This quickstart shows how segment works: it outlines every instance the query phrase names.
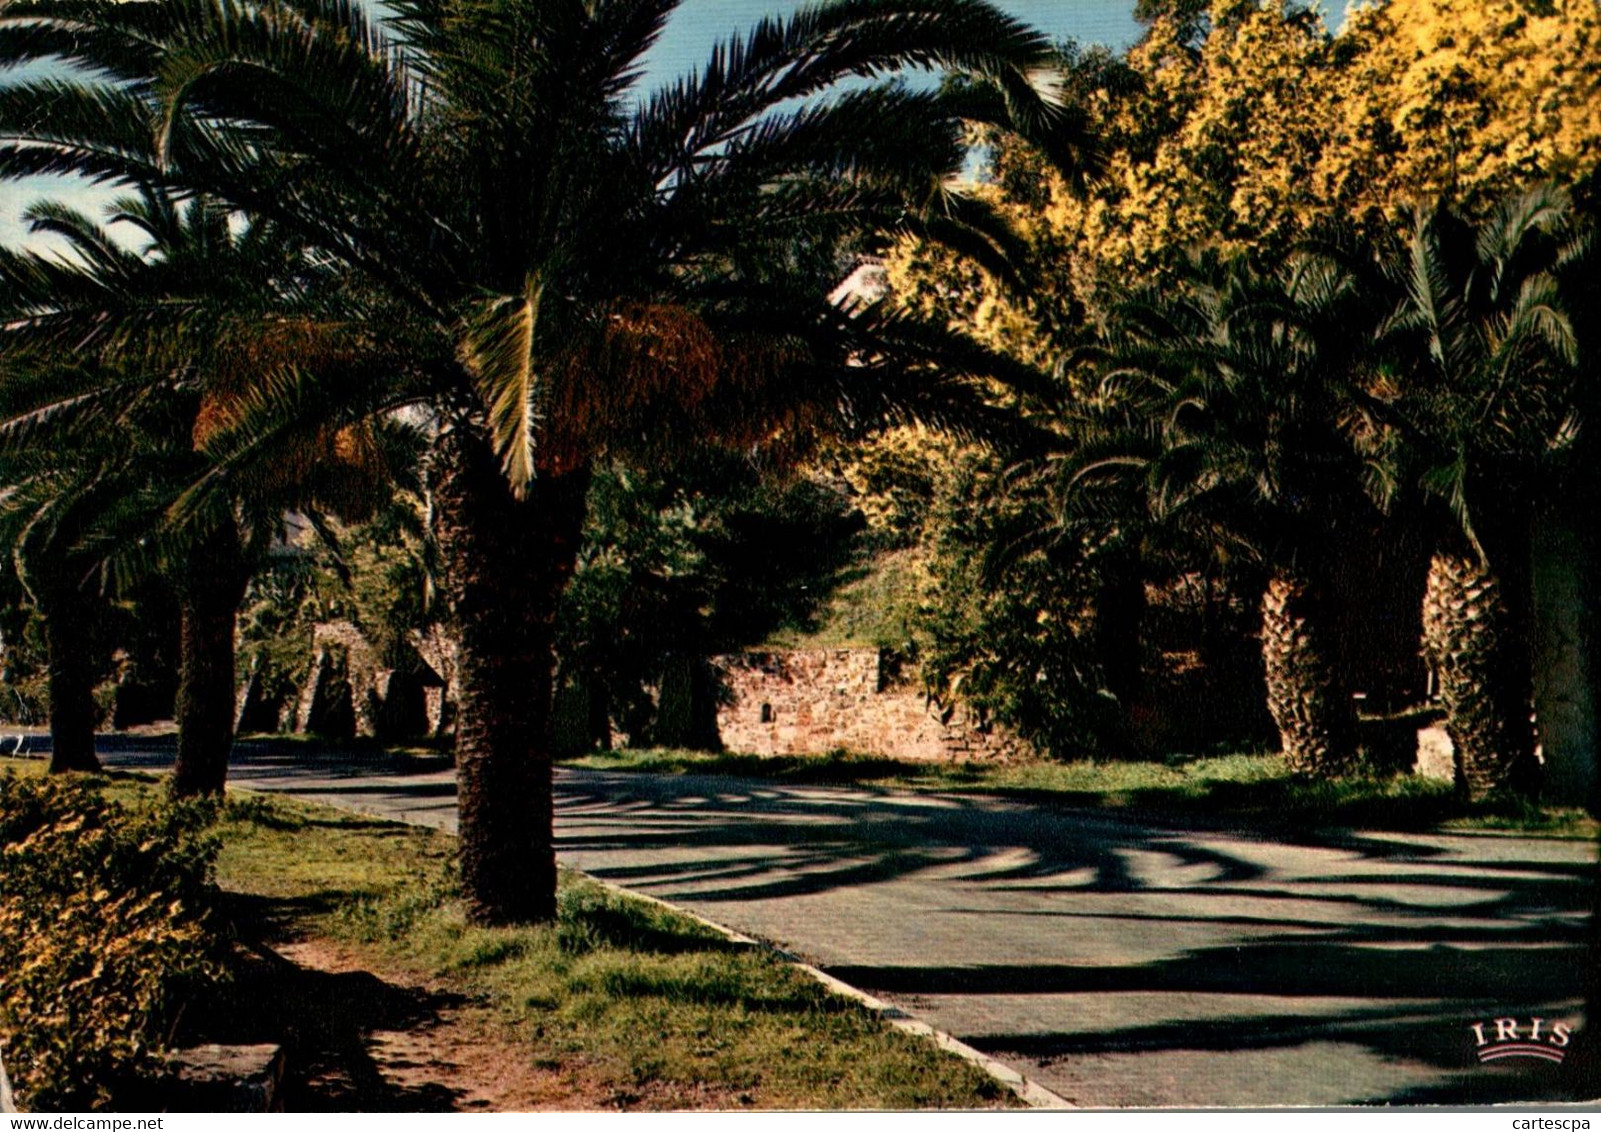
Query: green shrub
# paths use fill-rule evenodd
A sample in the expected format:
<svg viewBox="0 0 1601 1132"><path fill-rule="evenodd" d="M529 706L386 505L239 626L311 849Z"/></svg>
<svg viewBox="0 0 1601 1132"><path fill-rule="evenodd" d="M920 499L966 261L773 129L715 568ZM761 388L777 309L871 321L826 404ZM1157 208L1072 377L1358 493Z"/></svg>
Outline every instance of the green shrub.
<svg viewBox="0 0 1601 1132"><path fill-rule="evenodd" d="M220 972L215 937L204 922L216 843L205 832L213 814L210 806L192 803L131 810L107 800L94 781L20 778L0 775L0 1036L20 1104L34 1110L85 1110L113 1104L118 1088L155 1067L155 1054L185 995Z"/></svg>

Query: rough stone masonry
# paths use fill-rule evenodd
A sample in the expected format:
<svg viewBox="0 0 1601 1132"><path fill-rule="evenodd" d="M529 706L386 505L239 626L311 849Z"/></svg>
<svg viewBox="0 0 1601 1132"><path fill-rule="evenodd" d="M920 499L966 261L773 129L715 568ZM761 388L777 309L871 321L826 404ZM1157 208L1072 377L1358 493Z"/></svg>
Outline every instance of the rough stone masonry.
<svg viewBox="0 0 1601 1132"><path fill-rule="evenodd" d="M943 706L901 676L893 658L882 650L857 648L748 652L713 659L728 695L718 711L718 732L726 749L762 755L823 754L840 748L858 754L931 761L1002 758L1018 750L1016 737L976 719L961 707Z"/></svg>

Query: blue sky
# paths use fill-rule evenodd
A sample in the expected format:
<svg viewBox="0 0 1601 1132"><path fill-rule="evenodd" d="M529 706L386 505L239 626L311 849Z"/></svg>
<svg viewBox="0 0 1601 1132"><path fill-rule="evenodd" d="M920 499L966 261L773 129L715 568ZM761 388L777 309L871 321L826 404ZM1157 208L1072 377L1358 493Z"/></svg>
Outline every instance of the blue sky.
<svg viewBox="0 0 1601 1132"><path fill-rule="evenodd" d="M754 24L764 16L788 13L801 6L800 0L685 0L649 57L650 72L646 83L669 79L699 66L712 44ZM999 0L999 7L1036 26L1054 38L1070 37L1086 42L1098 42L1121 48L1130 45L1140 31L1132 16L1133 3L1109 0Z"/></svg>
<svg viewBox="0 0 1601 1132"><path fill-rule="evenodd" d="M786 14L800 6L801 0L685 0L647 59L646 88L658 85L698 67L714 43L743 30L768 14ZM1120 50L1132 44L1140 31L1132 16L1132 0L998 0L999 7L1035 25L1053 38L1072 38L1084 43L1101 43ZM57 179L36 178L15 182L0 182L0 243L14 246L25 238L20 216L27 205L47 193L91 211L110 195L108 191ZM1345 0L1329 0L1330 25L1337 25L1336 16L1344 10Z"/></svg>
<svg viewBox="0 0 1601 1132"><path fill-rule="evenodd" d="M746 28L768 14L785 14L801 6L801 0L685 0L649 57L648 85L697 68L713 43ZM1099 43L1121 50L1135 42L1140 30L1133 18L1134 0L996 0L999 7L1039 28L1054 39L1072 38L1084 44ZM1322 0L1327 25L1338 27L1348 0Z"/></svg>

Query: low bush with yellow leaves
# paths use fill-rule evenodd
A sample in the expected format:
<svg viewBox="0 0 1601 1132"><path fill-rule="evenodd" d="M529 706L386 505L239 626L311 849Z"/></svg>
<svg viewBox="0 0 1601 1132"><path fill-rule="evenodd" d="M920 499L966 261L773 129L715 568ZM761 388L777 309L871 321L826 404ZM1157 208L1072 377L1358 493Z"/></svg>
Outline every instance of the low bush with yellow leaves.
<svg viewBox="0 0 1601 1132"><path fill-rule="evenodd" d="M213 807L195 803L129 808L106 798L101 785L93 780L27 779L0 775L0 1040L20 1105L34 1111L81 1111L115 1105L118 1093L158 1066L157 1053L188 995L220 974L216 937L205 922L216 842L207 832Z"/></svg>

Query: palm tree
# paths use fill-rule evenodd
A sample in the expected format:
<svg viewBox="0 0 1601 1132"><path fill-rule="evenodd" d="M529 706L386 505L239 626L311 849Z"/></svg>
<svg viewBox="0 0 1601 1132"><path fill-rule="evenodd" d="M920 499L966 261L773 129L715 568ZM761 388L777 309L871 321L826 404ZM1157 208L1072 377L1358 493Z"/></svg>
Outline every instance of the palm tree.
<svg viewBox="0 0 1601 1132"><path fill-rule="evenodd" d="M1340 428L1348 401L1347 384L1359 363L1351 327L1364 317L1365 298L1348 275L1327 258L1297 255L1276 275L1256 273L1242 263L1198 262L1176 291L1132 298L1115 315L1099 390L1077 406L1060 475L1069 497L1135 480L1149 517L1217 553L1254 558L1263 570L1262 650L1268 709L1279 731L1285 760L1296 770L1326 774L1349 768L1357 751L1356 718L1340 660L1328 567L1346 527L1366 513L1363 464Z"/></svg>
<svg viewBox="0 0 1601 1132"><path fill-rule="evenodd" d="M1578 435L1573 399L1577 356L1574 332L1561 301L1558 273L1587 246L1564 189L1544 187L1507 199L1476 228L1444 207L1419 209L1393 269L1405 296L1380 336L1392 372L1387 391L1373 399L1378 417L1401 438L1421 486L1436 500L1441 517L1424 600L1424 650L1434 668L1456 755L1459 788L1475 799L1502 789L1529 791L1537 780L1532 713L1531 521L1557 467Z"/></svg>
<svg viewBox="0 0 1601 1132"><path fill-rule="evenodd" d="M97 714L93 692L107 666L111 646L105 630L111 607L103 590L98 554L108 529L126 529L130 506L137 508L135 487L125 473L127 450L122 437L56 436L54 444L10 444L46 401L84 394L95 382L81 369L31 367L13 361L0 375L0 410L8 419L6 452L0 459L0 538L11 547L11 565L42 626L46 657L52 773L99 770L94 741Z"/></svg>
<svg viewBox="0 0 1601 1132"><path fill-rule="evenodd" d="M430 465L435 521L459 643L462 702L457 738L463 888L473 917L488 922L552 917L555 886L548 735L555 609L578 552L589 472L596 455L715 437L731 443L793 445L820 427L861 427L907 414L972 429L997 416L925 334L828 309L816 280L785 269L797 238L838 246L863 233L928 233L999 269L1008 247L1004 228L984 205L951 189L965 159L964 124L979 121L1022 131L1075 176L1094 168L1080 113L1060 100L1046 40L979 0L833 0L772 21L717 49L703 71L647 98L634 97L641 62L677 1L403 0L381 17L342 0L170 0L98 5L26 0L0 20L0 61L49 58L81 65L87 80L25 82L0 93L0 176L66 170L106 178L143 178L198 190L290 227L405 314L382 329L411 336L410 377L425 379L436 428ZM324 382L304 412L377 411L422 396L413 382L383 388ZM978 81L925 90L884 82L838 91L841 79L879 77L909 64L969 74Z"/></svg>
<svg viewBox="0 0 1601 1132"><path fill-rule="evenodd" d="M69 441L80 458L66 484L57 483L41 514L80 504L81 457L106 448L84 439L112 434L127 440L98 464L88 481L122 509L121 541L104 533L95 546L78 548L80 575L160 570L175 589L180 612L177 757L171 787L179 797L222 792L233 735L235 622L247 583L262 562L286 509L332 504L348 512L364 507L391 473L384 459L399 454L393 423L367 422L339 431L278 436L270 459L215 475L211 465L232 441L233 424L249 411L254 384L291 366L339 366L351 351L317 293L327 285L300 246L275 225L243 222L207 199L179 202L150 188L113 204L105 227L72 209L42 203L29 211L32 225L66 240L66 252L0 252L0 283L7 284L0 344L12 357L74 357L99 379L31 391L38 399L8 426L8 444L26 449ZM83 710L85 692L74 692L51 707L93 759L92 714ZM82 665L81 647L51 664ZM129 246L128 229L142 237L143 247ZM34 585L35 599L45 608L44 587ZM66 622L59 612L46 625Z"/></svg>

